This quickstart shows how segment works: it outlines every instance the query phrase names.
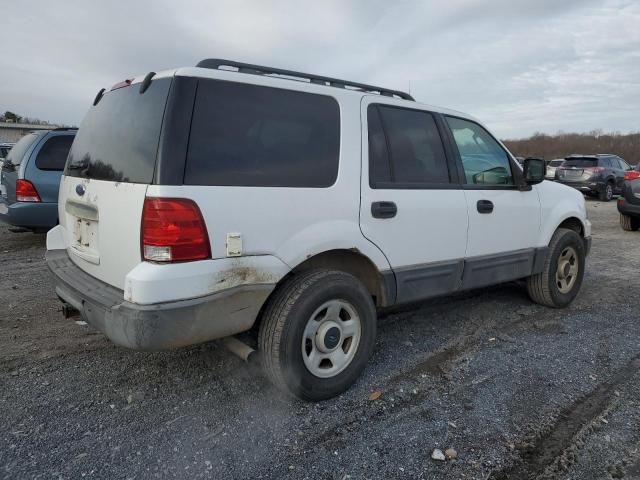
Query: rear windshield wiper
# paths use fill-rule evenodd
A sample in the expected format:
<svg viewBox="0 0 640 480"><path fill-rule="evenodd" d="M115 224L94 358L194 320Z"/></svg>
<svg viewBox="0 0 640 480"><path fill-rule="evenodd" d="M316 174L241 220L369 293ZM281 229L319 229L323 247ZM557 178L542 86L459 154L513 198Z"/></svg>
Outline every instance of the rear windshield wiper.
<svg viewBox="0 0 640 480"><path fill-rule="evenodd" d="M69 170L79 170L87 167L88 165L88 163L74 163L76 164L71 164L66 168Z"/></svg>

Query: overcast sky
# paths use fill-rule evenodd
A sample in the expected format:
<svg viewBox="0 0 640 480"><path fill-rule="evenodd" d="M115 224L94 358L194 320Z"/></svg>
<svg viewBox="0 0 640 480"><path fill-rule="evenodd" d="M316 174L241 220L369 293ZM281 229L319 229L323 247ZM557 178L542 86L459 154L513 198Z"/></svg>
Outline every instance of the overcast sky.
<svg viewBox="0 0 640 480"><path fill-rule="evenodd" d="M417 100L467 112L483 120L500 138L515 138L541 132L605 130L640 131L640 0L562 0L338 1L189 1L181 0L2 2L2 40L0 44L0 110L67 124L79 124L97 91L127 77L167 68L194 65L202 58L216 57L299 70L410 91Z"/></svg>

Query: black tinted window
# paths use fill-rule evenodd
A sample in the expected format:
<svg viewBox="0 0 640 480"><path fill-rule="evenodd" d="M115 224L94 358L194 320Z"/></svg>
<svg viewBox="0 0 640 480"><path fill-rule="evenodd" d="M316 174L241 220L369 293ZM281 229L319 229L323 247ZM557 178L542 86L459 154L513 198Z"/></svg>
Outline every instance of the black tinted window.
<svg viewBox="0 0 640 480"><path fill-rule="evenodd" d="M185 174L185 184L285 187L327 187L332 185L337 177L339 158L340 128L338 103L332 97L260 86L210 80L200 80L194 109Z"/></svg>
<svg viewBox="0 0 640 480"><path fill-rule="evenodd" d="M63 170L74 137L71 135L58 135L49 138L39 151L36 158L35 166L41 170Z"/></svg>
<svg viewBox="0 0 640 480"><path fill-rule="evenodd" d="M597 166L597 159L593 158L594 159L588 158L571 158L573 159L568 159L564 161L563 167L569 167L588 168Z"/></svg>
<svg viewBox="0 0 640 480"><path fill-rule="evenodd" d="M154 171L158 145L164 110L171 82L171 78L162 78L152 81L148 89L143 94L139 94L139 84L117 89L106 93L96 106L92 106L83 121L71 149L65 175L118 182L151 183Z"/></svg>
<svg viewBox="0 0 640 480"><path fill-rule="evenodd" d="M402 188L403 184L407 186L423 184L440 184L449 183L449 174L442 142L433 116L427 112L372 104L368 109L370 164L370 183L372 187L383 188ZM390 186L384 183L391 182Z"/></svg>
<svg viewBox="0 0 640 480"><path fill-rule="evenodd" d="M22 161L24 156L29 148L38 137L38 135L34 134L27 134L20 139L11 149L8 154L6 158L6 162L15 165L19 165Z"/></svg>

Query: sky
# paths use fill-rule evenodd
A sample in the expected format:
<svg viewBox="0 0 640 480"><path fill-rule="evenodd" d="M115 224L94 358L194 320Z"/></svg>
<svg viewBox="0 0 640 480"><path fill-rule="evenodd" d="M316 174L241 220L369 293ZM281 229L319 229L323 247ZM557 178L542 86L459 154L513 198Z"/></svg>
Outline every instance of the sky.
<svg viewBox="0 0 640 480"><path fill-rule="evenodd" d="M192 66L204 58L223 58L334 77L408 91L420 102L460 110L481 119L501 139L523 138L537 132L640 131L640 0L424 0L292 1L248 0L226 1L178 0L44 1L14 2L3 0L0 51L0 110L59 123L78 125L98 90L135 75L181 66Z"/></svg>

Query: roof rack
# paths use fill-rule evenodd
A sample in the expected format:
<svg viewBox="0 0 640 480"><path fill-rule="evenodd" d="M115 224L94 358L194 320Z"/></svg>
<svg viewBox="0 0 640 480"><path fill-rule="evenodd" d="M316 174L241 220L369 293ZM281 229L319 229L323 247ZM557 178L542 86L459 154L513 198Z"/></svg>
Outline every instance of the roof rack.
<svg viewBox="0 0 640 480"><path fill-rule="evenodd" d="M292 80L303 81L307 81L311 83L341 88L370 93L377 93L383 96L394 97L398 97L402 99L414 101L414 98L410 94L403 92L345 80L293 71L220 59L204 59L197 64L196 67L229 71L229 67L237 69L237 72L259 75L274 75Z"/></svg>

